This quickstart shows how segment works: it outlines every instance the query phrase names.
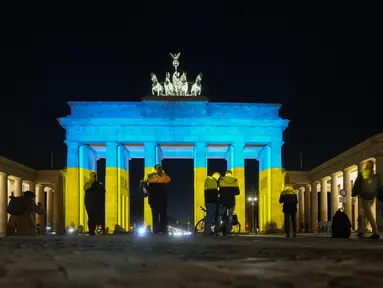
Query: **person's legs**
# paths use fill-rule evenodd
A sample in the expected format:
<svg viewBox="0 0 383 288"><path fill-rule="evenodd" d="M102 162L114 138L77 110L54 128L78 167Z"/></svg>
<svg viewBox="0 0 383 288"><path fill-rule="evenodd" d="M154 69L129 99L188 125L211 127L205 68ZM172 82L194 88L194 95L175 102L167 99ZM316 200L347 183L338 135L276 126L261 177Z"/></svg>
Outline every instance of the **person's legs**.
<svg viewBox="0 0 383 288"><path fill-rule="evenodd" d="M159 213L157 209L157 207L151 206L152 214L152 221L153 229L153 233L158 233L160 229L159 220Z"/></svg>
<svg viewBox="0 0 383 288"><path fill-rule="evenodd" d="M206 214L204 226L204 233L207 234L211 234L212 232L211 228L213 220L216 214L216 207L217 207L216 203L205 203L206 210Z"/></svg>
<svg viewBox="0 0 383 288"><path fill-rule="evenodd" d="M371 226L373 235L379 235L379 233L376 221L372 213L372 207L374 200L364 200L363 203L363 207L365 216L369 222Z"/></svg>
<svg viewBox="0 0 383 288"><path fill-rule="evenodd" d="M289 238L290 232L290 225L289 218L290 216L288 212L284 212L284 225L286 236L288 236Z"/></svg>
<svg viewBox="0 0 383 288"><path fill-rule="evenodd" d="M359 197L358 196L357 202L358 200L358 230L357 228L358 235L359 237L363 236L366 230L366 221L364 211L363 205L364 207L363 199Z"/></svg>
<svg viewBox="0 0 383 288"><path fill-rule="evenodd" d="M296 213L295 211L291 211L290 214L291 219L292 223L293 235L294 238L296 235L297 228L296 219Z"/></svg>
<svg viewBox="0 0 383 288"><path fill-rule="evenodd" d="M167 203L165 202L161 205L159 213L159 232L163 233L167 233L168 228L167 210Z"/></svg>
<svg viewBox="0 0 383 288"><path fill-rule="evenodd" d="M230 234L232 230L233 215L234 213L235 206L232 207L227 209L228 212L227 213L226 230L228 234Z"/></svg>
<svg viewBox="0 0 383 288"><path fill-rule="evenodd" d="M96 227L97 224L95 220L96 220L95 217L96 219L94 211L90 210L87 210L88 218L88 224L89 234L91 235L95 235L95 231Z"/></svg>

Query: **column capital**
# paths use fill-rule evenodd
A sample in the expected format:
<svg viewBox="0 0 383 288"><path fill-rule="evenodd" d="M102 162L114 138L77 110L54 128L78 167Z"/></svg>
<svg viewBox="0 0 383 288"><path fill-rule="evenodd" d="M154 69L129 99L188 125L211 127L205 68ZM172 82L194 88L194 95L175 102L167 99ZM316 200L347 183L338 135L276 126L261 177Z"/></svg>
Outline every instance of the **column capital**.
<svg viewBox="0 0 383 288"><path fill-rule="evenodd" d="M206 148L207 147L207 143L203 142L195 142L194 145L196 148Z"/></svg>
<svg viewBox="0 0 383 288"><path fill-rule="evenodd" d="M245 147L245 143L237 142L233 143L232 142L231 146L236 149L244 149Z"/></svg>
<svg viewBox="0 0 383 288"><path fill-rule="evenodd" d="M116 147L120 144L117 142L111 142L107 141L109 142L105 142L105 145L108 147L113 148L111 147Z"/></svg>
<svg viewBox="0 0 383 288"><path fill-rule="evenodd" d="M7 178L7 174L4 172L0 171L0 175L2 176L6 176Z"/></svg>

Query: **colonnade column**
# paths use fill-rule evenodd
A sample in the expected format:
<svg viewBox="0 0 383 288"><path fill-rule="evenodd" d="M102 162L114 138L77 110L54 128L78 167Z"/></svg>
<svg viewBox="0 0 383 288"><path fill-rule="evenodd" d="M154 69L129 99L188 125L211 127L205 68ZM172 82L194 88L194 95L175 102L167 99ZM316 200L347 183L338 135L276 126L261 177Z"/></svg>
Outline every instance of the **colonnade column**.
<svg viewBox="0 0 383 288"><path fill-rule="evenodd" d="M48 187L47 194L46 201L47 199L46 207L47 211L46 212L46 222L51 225L53 225L53 191L50 187L49 189Z"/></svg>
<svg viewBox="0 0 383 288"><path fill-rule="evenodd" d="M313 232L317 231L318 225L318 203L317 186L318 182L313 182L311 185L311 231Z"/></svg>
<svg viewBox="0 0 383 288"><path fill-rule="evenodd" d="M345 189L347 194L346 195L346 202L344 205L344 211L350 220L351 218L352 220L352 205L351 201L352 187L350 173L351 168L348 168L343 170L343 189Z"/></svg>
<svg viewBox="0 0 383 288"><path fill-rule="evenodd" d="M118 213L118 224L123 228L127 229L129 225L130 220L129 215L130 211L129 196L129 158L130 158L128 149L124 145L120 145L117 152L118 154Z"/></svg>
<svg viewBox="0 0 383 288"><path fill-rule="evenodd" d="M8 179L6 174L2 172L0 172L0 235L5 235L7 230L7 222L8 218L7 215L8 195Z"/></svg>
<svg viewBox="0 0 383 288"><path fill-rule="evenodd" d="M54 197L53 203L54 207L53 208L53 227L54 231L61 234L65 232L64 217L64 209L65 205L64 200L63 194L64 196L64 176L60 173L58 177L57 181L54 185L53 199Z"/></svg>
<svg viewBox="0 0 383 288"><path fill-rule="evenodd" d="M233 172L235 177L238 179L238 183L240 191L240 194L236 198L236 203L235 212L237 215L239 223L245 223L246 211L246 195L245 186L244 155L244 151L245 145L242 143L235 143L230 145L228 150L227 161L227 168Z"/></svg>
<svg viewBox="0 0 383 288"><path fill-rule="evenodd" d="M44 186L39 184L36 187L36 201L37 203L41 203L41 205L44 209L45 205L45 197ZM39 224L41 233L45 233L46 229L46 226L45 215L38 215L37 213L36 218L36 224ZM77 209L76 209L77 211L79 210ZM75 210L74 208L73 210ZM69 210L68 212L70 212Z"/></svg>
<svg viewBox="0 0 383 288"><path fill-rule="evenodd" d="M304 208L305 222L303 223L308 224L312 223L310 221L311 217L310 213L311 209L311 196L310 198L311 192L310 187L309 185L305 185L305 192L304 198L305 196L304 204Z"/></svg>
<svg viewBox="0 0 383 288"><path fill-rule="evenodd" d="M328 178L326 177L322 179L321 180L321 221L328 221L328 199L327 194L328 190L327 186Z"/></svg>
<svg viewBox="0 0 383 288"><path fill-rule="evenodd" d="M194 224L204 217L204 213L200 210L200 206L205 207L204 194L204 182L207 176L207 143L197 142L199 143L195 143L194 150Z"/></svg>
<svg viewBox="0 0 383 288"><path fill-rule="evenodd" d="M335 216L334 215L337 211L339 208L339 195L337 178L338 174L332 174L331 177L331 216Z"/></svg>
<svg viewBox="0 0 383 288"><path fill-rule="evenodd" d="M157 144L158 143L151 142L147 142L149 143L144 143L145 151L144 172L144 177L151 173L153 169L156 164L161 164L161 161L159 153L159 149L160 149ZM148 197L147 197L145 198L144 199L144 221L145 225L149 225L152 231L153 227L152 218L152 214L150 206L148 202Z"/></svg>
<svg viewBox="0 0 383 288"><path fill-rule="evenodd" d="M109 233L113 233L115 227L118 223L118 170L117 151L118 143L114 142L107 142L106 145L106 180L105 211L105 228L109 228Z"/></svg>
<svg viewBox="0 0 383 288"><path fill-rule="evenodd" d="M14 180L14 196L19 197L17 196L21 196L23 195L22 188L22 180L19 178L15 177L13 178Z"/></svg>
<svg viewBox="0 0 383 288"><path fill-rule="evenodd" d="M300 228L300 225L301 223L305 223L305 202L304 193L305 189L304 187L300 187L299 190L299 221L297 226Z"/></svg>
<svg viewBox="0 0 383 288"><path fill-rule="evenodd" d="M73 223L77 229L79 225L80 198L79 175L79 143L75 142L66 142L67 148L67 168L66 185L65 204L66 208L65 215L65 226L68 227Z"/></svg>

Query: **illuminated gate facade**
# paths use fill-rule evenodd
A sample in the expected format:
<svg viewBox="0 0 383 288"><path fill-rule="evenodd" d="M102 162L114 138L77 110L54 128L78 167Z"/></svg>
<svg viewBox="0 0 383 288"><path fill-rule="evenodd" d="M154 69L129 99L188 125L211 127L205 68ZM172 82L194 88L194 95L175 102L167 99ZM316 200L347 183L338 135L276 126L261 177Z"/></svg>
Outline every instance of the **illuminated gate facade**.
<svg viewBox="0 0 383 288"><path fill-rule="evenodd" d="M69 102L72 114L58 120L66 130L66 142L68 149L65 200L65 219L66 227L74 223L76 227L80 225L87 227L87 216L84 204L84 184L88 181L89 173L96 170L96 162L98 158L106 158L106 191L105 224L111 232L117 223L124 228L129 227L129 158L143 158L145 163L143 175L151 172L155 164L160 164L163 158L194 159L194 222L202 218L203 214L199 207L204 205L204 181L207 176L207 159L226 159L228 169L232 170L239 181L241 194L236 199L236 212L240 221L244 226L246 205L244 163L245 159L257 159L259 163L259 222L261 231L267 230L270 225L281 229L283 224L283 215L278 201L283 184L283 178L281 161L282 135L289 121L279 117L280 104L221 103L211 102L203 97L162 96L146 98L139 102ZM151 211L145 197L144 204L144 218L145 224L152 226Z"/></svg>

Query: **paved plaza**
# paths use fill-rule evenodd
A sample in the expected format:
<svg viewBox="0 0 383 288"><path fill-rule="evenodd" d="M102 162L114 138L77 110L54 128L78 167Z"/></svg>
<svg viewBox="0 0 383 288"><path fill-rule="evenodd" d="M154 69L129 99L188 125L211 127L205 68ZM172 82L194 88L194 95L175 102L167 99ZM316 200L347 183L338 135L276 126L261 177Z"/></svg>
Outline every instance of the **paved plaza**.
<svg viewBox="0 0 383 288"><path fill-rule="evenodd" d="M360 240L356 239L338 240L313 236L302 236L295 239L272 236L262 236L222 237L208 238L202 237L172 238L165 236L152 236L144 238L136 238L132 236L100 236L96 237L80 236L46 236L30 238L0 238L0 288L16 287L20 288L103 287L113 288L124 287L204 288L229 287L237 288L276 287L308 287L312 288L327 287L381 287L383 282L383 241Z"/></svg>

